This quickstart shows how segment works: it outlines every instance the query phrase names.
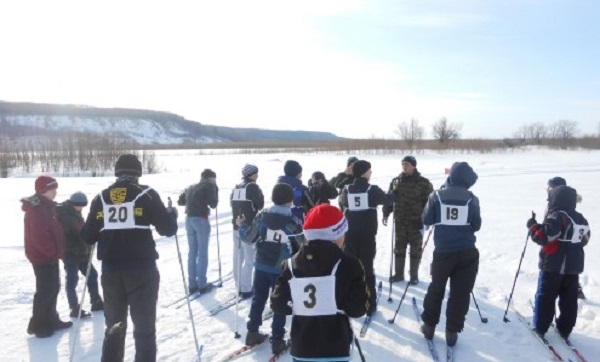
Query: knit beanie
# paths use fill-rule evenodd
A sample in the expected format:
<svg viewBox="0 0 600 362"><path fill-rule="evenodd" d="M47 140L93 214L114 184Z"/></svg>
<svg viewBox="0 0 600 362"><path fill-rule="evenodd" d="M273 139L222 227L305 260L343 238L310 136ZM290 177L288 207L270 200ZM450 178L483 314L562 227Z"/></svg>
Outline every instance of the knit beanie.
<svg viewBox="0 0 600 362"><path fill-rule="evenodd" d="M258 167L252 164L245 164L242 169L242 175L245 177L249 177L253 175L254 174L258 173Z"/></svg>
<svg viewBox="0 0 600 362"><path fill-rule="evenodd" d="M402 160L402 162L406 162L411 163L414 168L415 166L416 168L417 162L415 157L410 155L406 155Z"/></svg>
<svg viewBox="0 0 600 362"><path fill-rule="evenodd" d="M284 205L293 201L294 192L290 185L284 183L280 183L275 185L272 191L272 195L271 199L275 205Z"/></svg>
<svg viewBox="0 0 600 362"><path fill-rule="evenodd" d="M347 167L348 167L355 162L359 160L357 157L353 156L352 156L348 158L347 163Z"/></svg>
<svg viewBox="0 0 600 362"><path fill-rule="evenodd" d="M285 162L284 167L284 173L286 176L295 177L299 175L302 171L302 168L300 164L296 161L292 160L289 160Z"/></svg>
<svg viewBox="0 0 600 362"><path fill-rule="evenodd" d="M87 206L88 202L87 196L84 193L80 192L75 192L70 196L69 200L72 205L76 206L80 206L84 207Z"/></svg>
<svg viewBox="0 0 600 362"><path fill-rule="evenodd" d="M58 184L56 180L57 179L51 178L53 177L42 175L44 176L39 176L35 181L35 189L36 193L41 194L53 189L57 189L58 188Z"/></svg>
<svg viewBox="0 0 600 362"><path fill-rule="evenodd" d="M548 180L548 186L552 188L560 186L566 186L566 181L564 178L556 176Z"/></svg>
<svg viewBox="0 0 600 362"><path fill-rule="evenodd" d="M371 169L371 164L367 161L363 160L359 160L354 163L352 170L353 176L356 178L360 177L364 174L369 170Z"/></svg>
<svg viewBox="0 0 600 362"><path fill-rule="evenodd" d="M123 174L128 174L133 175L139 177L142 175L142 166L139 160L136 155L130 154L124 154L120 155L115 165L115 176L119 177Z"/></svg>
<svg viewBox="0 0 600 362"><path fill-rule="evenodd" d="M309 240L324 240L333 241L337 239L348 231L348 223L342 212L336 207L326 204L321 204L309 210L305 218L303 227L304 231L304 236Z"/></svg>

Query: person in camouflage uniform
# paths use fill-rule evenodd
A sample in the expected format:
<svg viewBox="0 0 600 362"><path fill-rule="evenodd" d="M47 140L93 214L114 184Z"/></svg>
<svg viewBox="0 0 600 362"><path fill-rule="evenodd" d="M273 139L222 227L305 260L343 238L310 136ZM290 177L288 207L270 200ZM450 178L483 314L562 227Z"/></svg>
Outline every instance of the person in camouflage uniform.
<svg viewBox="0 0 600 362"><path fill-rule="evenodd" d="M383 207L383 223L385 227L389 216L393 211L395 227L395 273L392 277L392 282L403 281L406 252L407 247L410 243L410 284L418 284L418 270L422 255L423 235L423 225L421 216L429 195L434 190L431 182L420 174L416 168L416 159L412 156L405 156L402 160L403 173L391 180L388 193L394 193L396 200L393 205Z"/></svg>

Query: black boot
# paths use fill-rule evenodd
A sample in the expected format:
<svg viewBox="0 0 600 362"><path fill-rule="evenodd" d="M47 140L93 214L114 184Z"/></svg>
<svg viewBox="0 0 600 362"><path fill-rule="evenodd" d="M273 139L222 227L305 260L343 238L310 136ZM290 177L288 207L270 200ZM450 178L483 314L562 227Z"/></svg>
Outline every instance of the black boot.
<svg viewBox="0 0 600 362"><path fill-rule="evenodd" d="M249 331L246 337L245 344L249 346L257 345L263 343L269 336L268 334L264 334L259 332L260 331Z"/></svg>
<svg viewBox="0 0 600 362"><path fill-rule="evenodd" d="M401 255L396 254L395 257L395 273L392 277L392 282L397 282L404 281L404 276L405 262L406 256L405 254Z"/></svg>
<svg viewBox="0 0 600 362"><path fill-rule="evenodd" d="M91 311L97 311L104 310L104 307L103 300L99 297L91 301Z"/></svg>
<svg viewBox="0 0 600 362"><path fill-rule="evenodd" d="M420 258L416 258L412 257L410 259L410 283L411 285L415 285L419 283L418 275L418 271L420 262Z"/></svg>
<svg viewBox="0 0 600 362"><path fill-rule="evenodd" d="M91 313L82 309L80 305L79 305L74 308L71 308L70 317L74 318L78 318L79 316L82 320L83 319L91 317Z"/></svg>
<svg viewBox="0 0 600 362"><path fill-rule="evenodd" d="M286 351L288 347L286 342L284 340L280 339L271 339L271 344L272 354L275 355L279 355Z"/></svg>

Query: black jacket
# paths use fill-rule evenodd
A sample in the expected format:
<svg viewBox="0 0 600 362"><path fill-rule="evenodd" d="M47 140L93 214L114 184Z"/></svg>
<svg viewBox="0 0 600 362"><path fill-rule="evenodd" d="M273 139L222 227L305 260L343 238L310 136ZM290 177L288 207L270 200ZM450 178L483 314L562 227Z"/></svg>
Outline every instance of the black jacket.
<svg viewBox="0 0 600 362"><path fill-rule="evenodd" d="M127 269L142 269L155 266L155 261L158 257L151 229L143 229L105 230L101 231L104 227L104 215L102 202L99 195L92 200L89 214L81 232L83 240L90 244L98 242L97 251L97 258L103 261L102 268L104 272ZM175 234L178 227L176 221L167 211L156 190L149 190L146 194L140 197L135 204L135 224L139 226L154 226L159 235L171 237ZM122 202L128 202L133 200L148 187L133 182L117 180L118 181L100 193L107 204L117 205Z"/></svg>
<svg viewBox="0 0 600 362"><path fill-rule="evenodd" d="M335 296L338 309L344 311L346 315L341 314L313 317L294 315L292 319L291 332L291 355L298 358L314 358L345 357L350 356L350 347L353 340L353 331L348 317L357 318L363 316L367 310L368 291L366 286L364 270L358 259L345 253L335 244L329 241L315 240L303 245L298 253L291 258L295 277L311 277L331 275L334 265L341 259L336 275ZM293 310L288 302L292 301L289 281L292 276L287 263L284 263L283 272L278 278L273 292L270 297L271 307L275 313L291 315Z"/></svg>
<svg viewBox="0 0 600 362"><path fill-rule="evenodd" d="M91 251L91 246L83 241L81 234L81 230L84 224L84 220L82 214L74 209L72 203L68 200L57 206L56 211L64 233L65 239L65 246L63 260L66 261L87 261Z"/></svg>
<svg viewBox="0 0 600 362"><path fill-rule="evenodd" d="M262 191L258 185L250 179L244 178L243 182L235 186L230 196L230 205L232 209L232 219L233 229L235 230L239 229L236 223L237 216L244 215L248 224L252 222L258 212L264 208L264 196ZM244 201L233 200L234 192L240 189L245 189L246 195L246 200Z"/></svg>
<svg viewBox="0 0 600 362"><path fill-rule="evenodd" d="M548 215L541 224L535 223L530 226L531 237L534 242L542 246L539 255L539 268L543 271L564 274L579 274L583 272L585 255L584 248L589 241L591 234L587 220L580 213L575 210L577 195L575 190L567 186L558 186L551 191L550 195ZM574 223L586 227L578 235L574 235Z"/></svg>
<svg viewBox="0 0 600 362"><path fill-rule="evenodd" d="M184 192L185 196L183 199L183 203L186 207L186 215L192 217L202 217L207 218L211 212L209 208L216 208L218 204L218 186L214 183L205 178L201 178L200 183L189 186ZM177 204L181 205L182 200L181 196Z"/></svg>
<svg viewBox="0 0 600 362"><path fill-rule="evenodd" d="M378 226L377 205L388 205L391 199L381 188L376 185L370 185L367 179L360 177L354 180L353 184L346 186L342 191L339 198L340 204L344 208L344 213L348 221L349 228L348 233L355 235L365 235L372 237L377 234ZM368 189L368 203L369 209L362 211L352 211L348 210L349 199L348 194L357 193L365 193Z"/></svg>

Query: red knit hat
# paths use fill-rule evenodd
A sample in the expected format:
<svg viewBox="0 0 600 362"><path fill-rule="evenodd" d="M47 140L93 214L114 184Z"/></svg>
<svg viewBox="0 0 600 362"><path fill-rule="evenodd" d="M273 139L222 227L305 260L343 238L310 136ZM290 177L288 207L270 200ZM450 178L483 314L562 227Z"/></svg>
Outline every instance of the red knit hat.
<svg viewBox="0 0 600 362"><path fill-rule="evenodd" d="M35 189L36 193L42 194L46 192L47 191L58 188L58 182L53 178L49 176L39 176L35 181Z"/></svg>
<svg viewBox="0 0 600 362"><path fill-rule="evenodd" d="M311 209L305 217L304 226L304 235L309 240L328 240L333 241L337 239L348 231L348 223L342 212L336 207L326 204L321 204Z"/></svg>

